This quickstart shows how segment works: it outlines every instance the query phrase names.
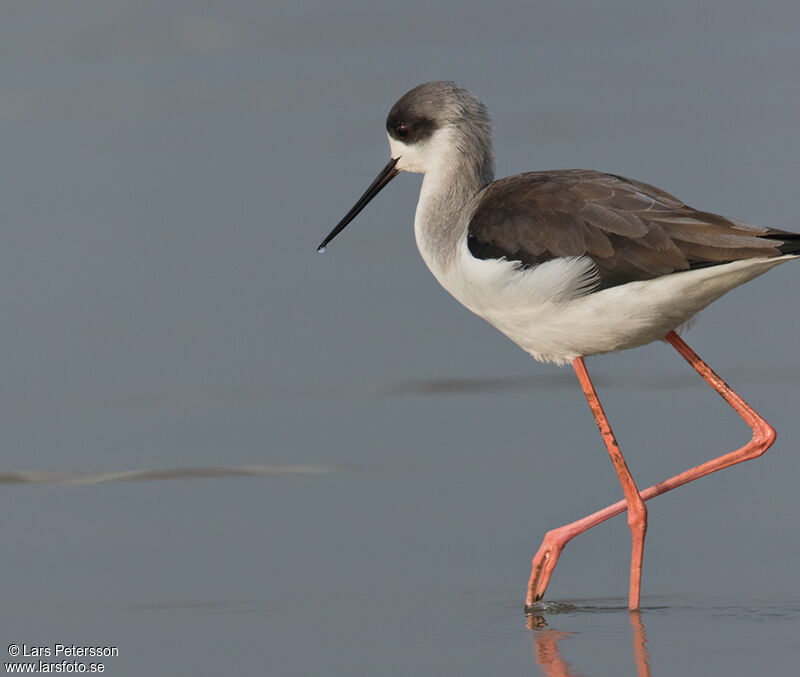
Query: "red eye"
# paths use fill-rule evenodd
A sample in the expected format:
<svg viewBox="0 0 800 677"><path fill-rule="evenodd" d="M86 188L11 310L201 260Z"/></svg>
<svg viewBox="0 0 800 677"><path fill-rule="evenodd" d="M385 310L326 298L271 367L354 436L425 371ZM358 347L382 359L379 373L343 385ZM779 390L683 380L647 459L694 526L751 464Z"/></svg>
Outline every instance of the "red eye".
<svg viewBox="0 0 800 677"><path fill-rule="evenodd" d="M409 127L404 124L399 124L395 129L395 135L400 139L404 139L408 138L411 132Z"/></svg>

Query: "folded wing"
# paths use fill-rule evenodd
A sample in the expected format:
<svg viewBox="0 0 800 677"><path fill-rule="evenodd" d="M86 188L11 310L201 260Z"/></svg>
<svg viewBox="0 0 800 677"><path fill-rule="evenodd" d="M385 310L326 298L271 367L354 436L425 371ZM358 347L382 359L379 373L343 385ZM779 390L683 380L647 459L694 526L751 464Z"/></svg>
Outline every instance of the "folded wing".
<svg viewBox="0 0 800 677"><path fill-rule="evenodd" d="M691 208L673 196L653 186L619 176L588 170L556 170L522 174L493 182L477 196L468 226L468 246L473 256L483 259L504 258L528 267L559 257L588 256L594 261L600 276L600 289L700 267L756 257L768 257L800 252L800 235L762 227Z"/></svg>

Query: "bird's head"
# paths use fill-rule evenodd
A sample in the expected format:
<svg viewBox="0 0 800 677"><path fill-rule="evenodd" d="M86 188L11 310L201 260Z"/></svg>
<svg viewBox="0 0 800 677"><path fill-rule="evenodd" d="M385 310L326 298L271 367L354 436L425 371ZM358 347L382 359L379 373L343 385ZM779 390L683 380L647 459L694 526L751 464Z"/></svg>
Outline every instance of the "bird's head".
<svg viewBox="0 0 800 677"><path fill-rule="evenodd" d="M440 172L458 168L464 172L476 174L483 185L491 181L494 170L490 119L485 105L467 90L452 82L432 81L417 86L402 96L391 109L385 123L389 139L391 159L353 207L321 243L317 251L323 251L328 243L401 171L424 173Z"/></svg>

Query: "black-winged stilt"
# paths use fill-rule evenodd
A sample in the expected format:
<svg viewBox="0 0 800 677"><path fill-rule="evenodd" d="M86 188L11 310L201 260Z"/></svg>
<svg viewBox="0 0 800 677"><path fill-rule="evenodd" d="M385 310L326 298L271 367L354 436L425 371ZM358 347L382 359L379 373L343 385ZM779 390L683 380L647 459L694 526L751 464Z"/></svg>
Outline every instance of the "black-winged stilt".
<svg viewBox="0 0 800 677"><path fill-rule="evenodd" d="M401 170L425 174L414 221L418 249L433 275L457 300L500 330L539 361L573 365L622 484L625 499L574 523L549 531L533 561L526 606L542 598L562 549L571 538L626 509L633 540L628 608L639 609L642 559L647 520L645 501L692 480L762 454L774 441L776 432L687 346L674 330L723 294L784 262L800 257L800 234L758 226L691 208L659 188L620 176L582 169L529 172L495 181L490 119L483 103L455 83L438 81L422 84L403 95L391 109L386 124L392 158L357 203L321 243L320 252ZM644 490L637 490L584 365L585 356L637 347L659 339L666 339L749 424L755 434L747 445Z"/></svg>

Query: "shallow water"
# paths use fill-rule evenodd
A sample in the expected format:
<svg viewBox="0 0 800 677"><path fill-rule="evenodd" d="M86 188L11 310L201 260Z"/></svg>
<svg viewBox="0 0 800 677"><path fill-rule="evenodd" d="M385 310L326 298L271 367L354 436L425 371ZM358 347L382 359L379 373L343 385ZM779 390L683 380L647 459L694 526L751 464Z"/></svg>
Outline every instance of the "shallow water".
<svg viewBox="0 0 800 677"><path fill-rule="evenodd" d="M571 372L536 363L449 298L420 263L410 227L420 178L401 176L319 257L314 248L387 160L382 117L400 93L428 78L453 78L485 98L495 119L498 174L553 167L592 167L651 181L698 207L797 231L794 197L800 169L797 3L670 3L669 11L622 4L448 3L268 3L240 0L216 6L182 0L18 3L0 25L3 78L0 113L5 162L0 165L0 346L0 532L4 540L1 644L116 646L107 675L325 674L788 675L798 664L798 398L796 265L783 266L713 304L686 340L776 427L779 442L762 458L651 502L641 616L625 611L629 537L624 518L612 519L571 543L561 558L539 617L526 617L521 607L531 559L545 531L618 500L619 486ZM636 479L645 486L745 443L749 432L667 345L589 360L589 367Z"/></svg>

